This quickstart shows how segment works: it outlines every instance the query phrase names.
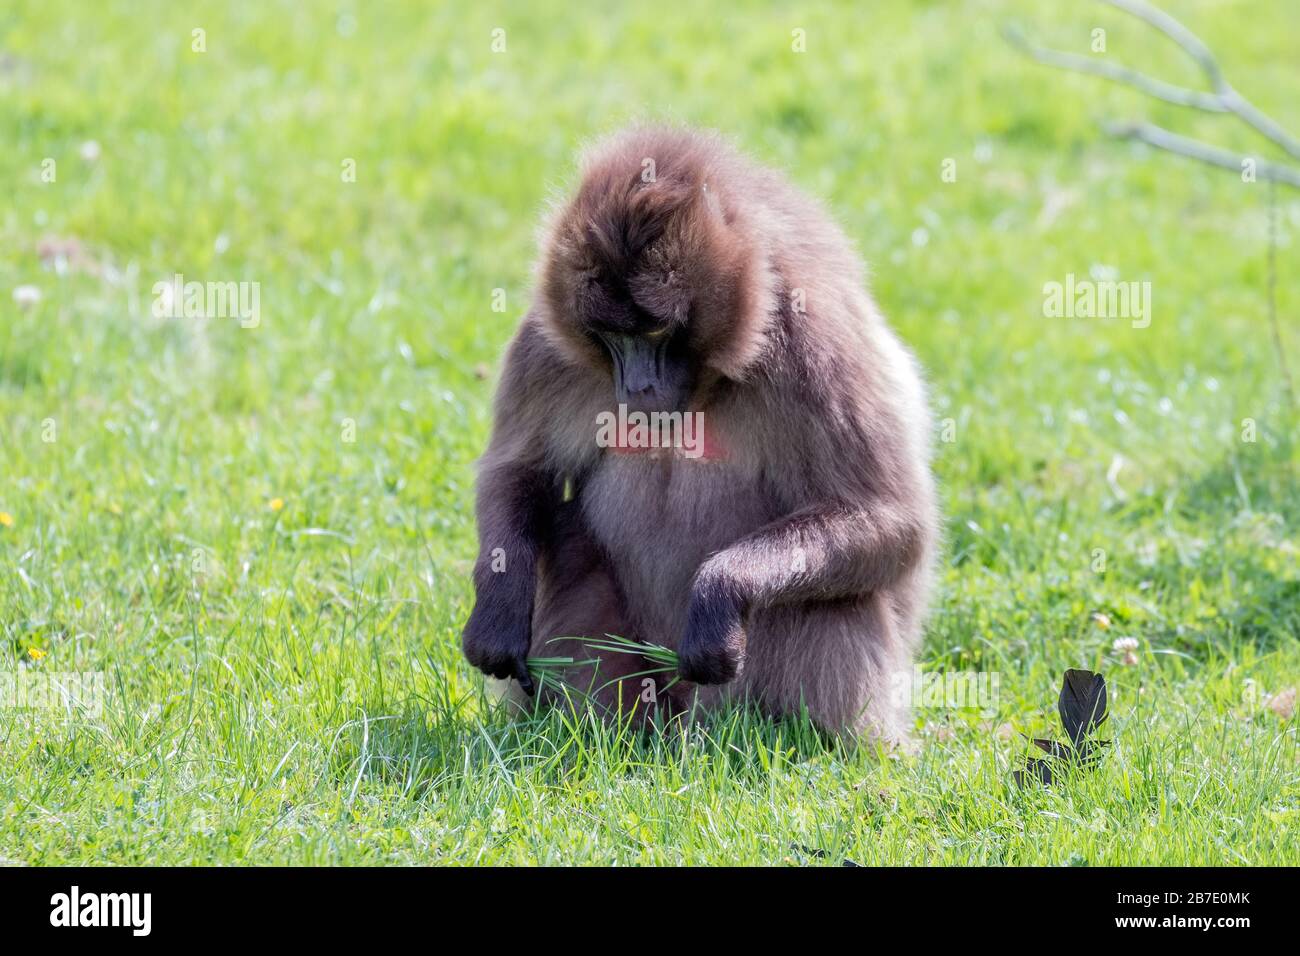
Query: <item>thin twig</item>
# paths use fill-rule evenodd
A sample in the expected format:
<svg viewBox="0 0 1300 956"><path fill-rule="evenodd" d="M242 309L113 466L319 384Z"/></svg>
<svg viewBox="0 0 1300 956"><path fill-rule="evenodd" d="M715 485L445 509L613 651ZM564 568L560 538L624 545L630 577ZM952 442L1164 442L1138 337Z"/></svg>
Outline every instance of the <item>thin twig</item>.
<svg viewBox="0 0 1300 956"><path fill-rule="evenodd" d="M1226 79L1215 57L1203 41L1170 15L1139 0L1101 0L1109 5L1135 16L1166 35L1195 61L1210 82L1214 92L1206 92L1168 83L1118 64L1031 44L1017 28L1007 26L1003 32L1008 41L1039 62L1058 68L1102 77L1120 83L1167 102L1212 112L1233 114L1295 158L1300 160L1300 142L1238 92ZM1281 176L1277 181L1290 182ZM1183 150L1173 150L1190 156Z"/></svg>
<svg viewBox="0 0 1300 956"><path fill-rule="evenodd" d="M1106 3L1141 19L1167 36L1192 57L1206 74L1216 92L1220 94L1231 90L1214 56L1206 44L1190 30L1170 15L1139 0L1101 0Z"/></svg>
<svg viewBox="0 0 1300 956"><path fill-rule="evenodd" d="M1300 407L1297 403L1296 395L1282 339L1277 312L1276 291L1277 268L1276 261L1278 231L1277 216L1276 187L1271 181L1268 189L1269 207L1268 232L1267 283L1267 299L1268 315L1273 338L1275 351L1278 358L1283 387L1293 413Z"/></svg>
<svg viewBox="0 0 1300 956"><path fill-rule="evenodd" d="M1136 89L1151 96L1176 105L1191 107L1210 112L1225 113L1229 111L1218 95L1173 84L1109 61L1039 46L1030 42L1018 28L1009 25L1003 28L1004 37L1012 44L1040 63L1074 72L1099 76Z"/></svg>
<svg viewBox="0 0 1300 956"><path fill-rule="evenodd" d="M1257 108L1230 85L1208 47L1192 32L1168 14L1139 0L1102 0L1106 3L1139 18L1164 33L1194 59L1205 73L1222 105L1295 158L1300 160L1300 142L1273 120Z"/></svg>
<svg viewBox="0 0 1300 956"><path fill-rule="evenodd" d="M1129 122L1125 123L1106 123L1103 127L1107 133L1115 137L1140 140L1154 147L1221 167L1241 171L1244 156L1226 149L1210 146L1199 141L1173 133L1157 125L1145 122ZM1255 178L1279 183L1300 189L1300 169L1255 158Z"/></svg>

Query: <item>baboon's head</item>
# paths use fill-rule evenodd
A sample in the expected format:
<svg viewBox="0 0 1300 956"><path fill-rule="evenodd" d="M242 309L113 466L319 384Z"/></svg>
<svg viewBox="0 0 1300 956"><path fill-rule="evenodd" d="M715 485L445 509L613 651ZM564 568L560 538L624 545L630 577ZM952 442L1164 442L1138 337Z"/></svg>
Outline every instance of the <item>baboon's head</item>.
<svg viewBox="0 0 1300 956"><path fill-rule="evenodd" d="M760 352L768 310L764 248L754 240L735 173L729 166L724 145L669 129L648 128L596 147L587 157L580 187L549 223L539 275L547 331L572 357L608 371L617 401L642 412L684 410L700 384L722 377L739 378Z"/></svg>

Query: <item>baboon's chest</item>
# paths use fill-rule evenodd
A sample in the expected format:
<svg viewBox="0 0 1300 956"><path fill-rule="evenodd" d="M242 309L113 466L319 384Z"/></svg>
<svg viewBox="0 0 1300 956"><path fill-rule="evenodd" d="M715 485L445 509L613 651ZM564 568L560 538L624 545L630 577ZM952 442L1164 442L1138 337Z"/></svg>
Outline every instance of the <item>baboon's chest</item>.
<svg viewBox="0 0 1300 956"><path fill-rule="evenodd" d="M583 511L592 532L614 564L613 569L630 602L662 604L666 611L685 600L698 565L709 556L777 517L758 484L756 471L727 462L683 459L666 453L654 455L607 454L583 491Z"/></svg>

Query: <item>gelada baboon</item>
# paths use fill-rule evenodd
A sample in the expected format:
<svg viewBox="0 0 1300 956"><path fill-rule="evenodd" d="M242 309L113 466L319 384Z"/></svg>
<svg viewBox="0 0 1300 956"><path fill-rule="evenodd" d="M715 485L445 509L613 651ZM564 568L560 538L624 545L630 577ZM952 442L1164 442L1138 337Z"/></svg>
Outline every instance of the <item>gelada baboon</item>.
<svg viewBox="0 0 1300 956"><path fill-rule="evenodd" d="M476 486L480 554L473 573L477 600L462 637L468 661L490 675L510 679L517 697L535 692L526 656L593 657L570 639L610 634L676 649L681 680L667 692L646 694L643 659L604 654L594 679L588 663L572 683L603 689L606 706L710 707L730 696L746 696L774 715L806 710L825 729L887 741L906 739L907 689L926 604L938 524L929 457L930 424L918 365L889 329L864 287L863 270L849 242L823 211L774 172L751 163L715 136L676 128L636 127L598 144L586 157L580 187L544 225L534 300L509 346L494 406L495 423ZM616 415L632 425L636 412L671 412L700 426L692 454L683 441L642 449L635 440L600 441L601 424ZM674 422L665 414L643 436Z"/></svg>

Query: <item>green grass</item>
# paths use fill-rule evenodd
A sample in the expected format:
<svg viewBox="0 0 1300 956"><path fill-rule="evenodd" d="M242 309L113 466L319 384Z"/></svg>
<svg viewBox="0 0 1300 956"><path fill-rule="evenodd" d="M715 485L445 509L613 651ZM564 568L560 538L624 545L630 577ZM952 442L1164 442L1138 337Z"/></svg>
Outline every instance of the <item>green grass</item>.
<svg viewBox="0 0 1300 956"><path fill-rule="evenodd" d="M1010 53L997 32L1010 19L1048 43L1084 50L1094 25L1108 29L1108 55L1175 80L1199 81L1174 48L1104 7L1008 2L813 3L788 13L759 4L572 6L259 2L225 4L19 0L0 13L0 509L0 670L103 671L110 693L102 717L72 721L10 709L0 720L0 860L37 863L877 863L1300 863L1300 746L1274 695L1300 683L1299 454L1266 323L1266 190L1227 173L1104 139L1098 119L1140 117L1252 152L1260 142L1225 117L1185 113L1093 79L1051 72ZM715 126L828 202L871 264L877 300L930 372L937 419L952 419L953 441L937 444L948 548L923 668L997 672L1001 685L992 713L920 709L916 756L845 752L796 719L774 723L737 710L689 737L624 734L563 712L512 725L489 707L457 644L471 601L473 459L483 450L499 353L527 299L534 221L547 195L572 181L574 153L588 138L645 115ZM1211 42L1234 84L1293 130L1300 130L1299 6L1171 0L1171 9ZM1010 773L1036 752L1018 734L1059 735L1054 698L1067 666L1104 670L1112 688L1105 763L1050 790L1018 791ZM1152 285L1154 322L1042 318L1042 284L1102 268ZM179 271L191 279L261 282L261 325L151 317L151 285ZM1280 191L1277 297L1294 366L1300 366L1300 194ZM66 264L38 251L47 236L77 240ZM35 284L42 300L21 311L9 293ZM1111 649L1116 637L1137 638L1136 665ZM793 28L807 30L808 53L790 52ZM489 51L496 26L507 28L507 52ZM193 28L206 29L206 53L190 52ZM957 182L939 179L946 157L957 159Z"/></svg>

